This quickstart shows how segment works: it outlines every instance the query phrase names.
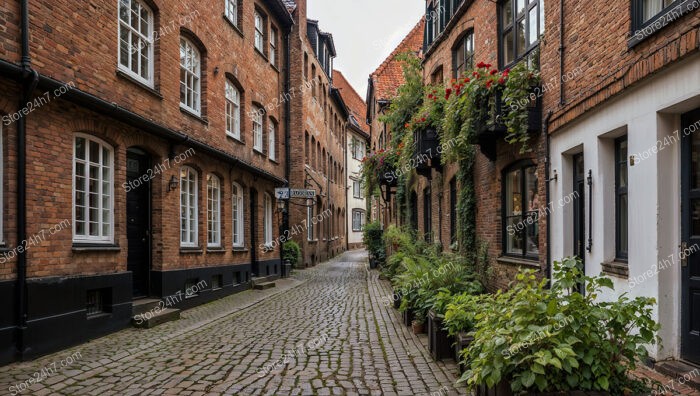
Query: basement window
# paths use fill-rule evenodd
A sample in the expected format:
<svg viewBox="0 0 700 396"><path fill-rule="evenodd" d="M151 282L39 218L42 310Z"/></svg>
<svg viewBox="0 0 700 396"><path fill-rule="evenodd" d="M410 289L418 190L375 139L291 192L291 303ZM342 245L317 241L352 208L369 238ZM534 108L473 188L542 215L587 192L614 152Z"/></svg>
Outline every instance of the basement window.
<svg viewBox="0 0 700 396"><path fill-rule="evenodd" d="M106 288L104 289L88 290L86 294L86 311L88 319L101 316L110 313L111 305L111 288Z"/></svg>
<svg viewBox="0 0 700 396"><path fill-rule="evenodd" d="M212 278L212 289L214 290L221 289L223 286L223 275L214 275Z"/></svg>

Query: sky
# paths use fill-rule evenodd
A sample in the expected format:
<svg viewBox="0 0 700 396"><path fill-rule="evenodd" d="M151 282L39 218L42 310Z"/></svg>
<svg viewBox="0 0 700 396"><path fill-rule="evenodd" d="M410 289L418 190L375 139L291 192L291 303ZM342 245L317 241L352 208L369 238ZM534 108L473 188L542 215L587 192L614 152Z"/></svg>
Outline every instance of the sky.
<svg viewBox="0 0 700 396"><path fill-rule="evenodd" d="M393 50L410 31L425 13L425 0L308 0L307 14L309 19L319 20L320 29L333 35L337 56L334 61L334 68L342 72L362 98L366 98L367 81L369 76Z"/></svg>

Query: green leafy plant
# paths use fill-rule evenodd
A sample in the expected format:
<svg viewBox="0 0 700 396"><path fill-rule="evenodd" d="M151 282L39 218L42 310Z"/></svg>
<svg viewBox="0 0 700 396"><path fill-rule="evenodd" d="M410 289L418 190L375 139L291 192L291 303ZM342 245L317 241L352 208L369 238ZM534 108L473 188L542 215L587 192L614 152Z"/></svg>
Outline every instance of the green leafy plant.
<svg viewBox="0 0 700 396"><path fill-rule="evenodd" d="M298 266L301 261L301 248L296 242L292 241L286 241L283 246L282 255L282 260L289 261L293 268L298 268Z"/></svg>
<svg viewBox="0 0 700 396"><path fill-rule="evenodd" d="M493 387L502 381L507 381L514 392L534 391L545 392L577 390L586 391L606 391L612 394L623 394L627 391L643 388L644 384L629 377L629 373L635 369L638 361L647 357L646 345L659 341L655 335L660 326L651 318L655 299L638 297L632 300L624 293L616 302L597 302L599 294L603 288L612 288L612 281L605 277L588 277L582 272L580 259L568 258L554 264L554 282L550 289L546 288L547 280L537 278L532 270L521 271L510 289L482 298L477 307L474 326L474 339L463 359L468 368L461 380L466 382L471 389L480 384ZM585 285L585 294L577 293L578 285Z"/></svg>
<svg viewBox="0 0 700 396"><path fill-rule="evenodd" d="M384 262L386 254L384 247L382 225L377 221L365 224L363 231L363 241L367 249L371 259L379 260L380 264Z"/></svg>
<svg viewBox="0 0 700 396"><path fill-rule="evenodd" d="M455 336L462 332L471 332L475 324L475 316L479 308L480 300L482 300L481 294L468 293L455 294L446 306L444 315L445 319L445 327L450 335Z"/></svg>

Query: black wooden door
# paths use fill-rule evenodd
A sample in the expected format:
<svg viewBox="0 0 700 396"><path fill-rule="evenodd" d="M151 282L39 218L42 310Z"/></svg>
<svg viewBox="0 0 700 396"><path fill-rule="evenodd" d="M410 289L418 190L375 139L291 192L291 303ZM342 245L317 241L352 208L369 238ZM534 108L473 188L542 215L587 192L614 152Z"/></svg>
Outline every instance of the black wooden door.
<svg viewBox="0 0 700 396"><path fill-rule="evenodd" d="M133 282L133 297L140 297L149 296L150 255L150 178L154 176L149 173L150 162L148 156L139 150L131 150L127 151L127 235L128 247L127 270L132 272Z"/></svg>
<svg viewBox="0 0 700 396"><path fill-rule="evenodd" d="M574 215L573 224L573 239L574 255L580 258L583 265L582 269L585 273L585 225L586 221L585 204L585 170L583 153L573 156L574 165L573 170L573 189L574 193L573 208ZM584 285L579 285L579 291L583 294L585 290Z"/></svg>
<svg viewBox="0 0 700 396"><path fill-rule="evenodd" d="M251 188L250 191L250 230L251 250L252 272L254 276L260 276L259 264L257 261L257 224L259 220L258 217L258 205L257 207L258 194L256 190Z"/></svg>
<svg viewBox="0 0 700 396"><path fill-rule="evenodd" d="M685 133L696 130L700 119L700 108L682 116L682 164L681 168L682 186L682 247L681 251L682 323L681 352L683 358L696 363L700 363L700 254L694 254L700 244L700 130L693 133Z"/></svg>

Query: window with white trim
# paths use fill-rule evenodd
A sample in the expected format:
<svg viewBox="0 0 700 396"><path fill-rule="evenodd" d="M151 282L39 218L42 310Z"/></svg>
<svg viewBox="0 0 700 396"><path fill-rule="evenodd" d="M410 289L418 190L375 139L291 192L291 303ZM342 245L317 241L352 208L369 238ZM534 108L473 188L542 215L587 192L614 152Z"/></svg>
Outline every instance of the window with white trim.
<svg viewBox="0 0 700 396"><path fill-rule="evenodd" d="M263 199L264 199L263 206L264 210L263 229L264 236L265 246L272 247L273 239L273 218L272 199L269 194L265 193Z"/></svg>
<svg viewBox="0 0 700 396"><path fill-rule="evenodd" d="M180 63L181 67L180 78L180 106L198 115L201 111L201 58L199 52L192 42L184 38L180 38Z"/></svg>
<svg viewBox="0 0 700 396"><path fill-rule="evenodd" d="M233 25L238 26L238 0L226 0L225 9L225 15L228 19Z"/></svg>
<svg viewBox="0 0 700 396"><path fill-rule="evenodd" d="M357 209L353 209L353 213L352 214L353 218L352 222L353 232L359 232L363 230L365 218L365 213L363 210Z"/></svg>
<svg viewBox="0 0 700 396"><path fill-rule="evenodd" d="M150 86L153 86L153 76L154 42L153 38L154 22L153 13L150 8L139 0L119 0L119 69L134 78Z"/></svg>
<svg viewBox="0 0 700 396"><path fill-rule="evenodd" d="M274 66L276 66L277 56L277 29L273 27L271 27L270 42L270 50L269 55L270 63Z"/></svg>
<svg viewBox="0 0 700 396"><path fill-rule="evenodd" d="M240 185L236 183L233 183L232 188L232 210L233 222L232 226L233 234L233 246L241 249L244 245L244 206L243 191Z"/></svg>
<svg viewBox="0 0 700 396"><path fill-rule="evenodd" d="M221 247L221 184L218 177L210 174L207 177L207 246L212 247Z"/></svg>
<svg viewBox="0 0 700 396"><path fill-rule="evenodd" d="M262 53L264 53L264 31L265 21L263 16L256 10L254 15L255 29L255 35L254 40L255 38L254 44L256 49Z"/></svg>
<svg viewBox="0 0 700 396"><path fill-rule="evenodd" d="M113 148L97 138L82 134L75 136L74 145L73 177L74 183L73 238L74 242L97 242L108 243L113 241Z"/></svg>
<svg viewBox="0 0 700 396"><path fill-rule="evenodd" d="M237 87L230 81L226 80L225 88L226 110L226 134L229 136L239 140L241 139L240 126L240 122L241 118L240 113L240 93Z"/></svg>
<svg viewBox="0 0 700 396"><path fill-rule="evenodd" d="M276 130L275 123L270 119L268 130L268 155L270 160L276 160Z"/></svg>
<svg viewBox="0 0 700 396"><path fill-rule="evenodd" d="M363 195L362 186L361 181L357 180L353 180L353 197L357 199L361 199L364 198Z"/></svg>
<svg viewBox="0 0 700 396"><path fill-rule="evenodd" d="M257 151L263 153L263 109L256 107L252 115L254 142L253 148Z"/></svg>
<svg viewBox="0 0 700 396"><path fill-rule="evenodd" d="M197 209L198 195L198 191L197 187L198 181L198 176L196 171L189 167L182 167L180 174L180 210L181 214L180 218L181 224L181 246L186 247L196 247L198 238L198 213Z"/></svg>
<svg viewBox="0 0 700 396"><path fill-rule="evenodd" d="M313 200L308 200L307 203L308 207L307 208L307 221L306 225L307 229L307 240L309 241L313 241L314 239L314 229L313 225L314 209L314 204Z"/></svg>

